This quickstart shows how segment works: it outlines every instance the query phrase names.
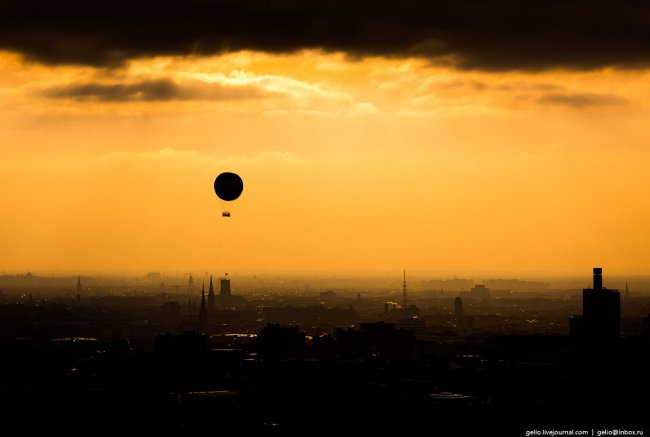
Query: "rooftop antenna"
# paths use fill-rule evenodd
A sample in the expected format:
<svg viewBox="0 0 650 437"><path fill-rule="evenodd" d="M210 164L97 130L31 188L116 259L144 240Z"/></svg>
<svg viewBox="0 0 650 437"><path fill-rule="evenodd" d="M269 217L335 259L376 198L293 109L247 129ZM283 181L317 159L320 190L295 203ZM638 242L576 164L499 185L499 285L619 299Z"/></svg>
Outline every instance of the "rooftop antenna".
<svg viewBox="0 0 650 437"><path fill-rule="evenodd" d="M404 269L403 278L403 308L406 308L407 304L407 293L406 274Z"/></svg>

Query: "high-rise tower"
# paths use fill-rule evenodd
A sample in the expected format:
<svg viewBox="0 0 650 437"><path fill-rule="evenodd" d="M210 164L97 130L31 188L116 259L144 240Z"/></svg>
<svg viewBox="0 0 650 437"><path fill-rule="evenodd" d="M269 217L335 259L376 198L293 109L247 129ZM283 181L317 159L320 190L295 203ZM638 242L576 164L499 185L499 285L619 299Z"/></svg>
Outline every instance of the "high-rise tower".
<svg viewBox="0 0 650 437"><path fill-rule="evenodd" d="M616 290L603 287L602 274L602 268L593 268L593 288L587 288L583 289L583 317L575 316L570 319L570 328L571 334L575 336L601 340L617 338L620 334L620 293Z"/></svg>
<svg viewBox="0 0 650 437"><path fill-rule="evenodd" d="M220 296L231 296L231 293L230 280L227 276L229 275L226 272L224 279L223 277L220 281Z"/></svg>
<svg viewBox="0 0 650 437"><path fill-rule="evenodd" d="M460 296L455 298L454 305L454 315L456 319L458 326L460 326L462 322L463 314L463 304L462 299Z"/></svg>
<svg viewBox="0 0 650 437"><path fill-rule="evenodd" d="M620 333L620 293L616 290L603 288L602 275L602 268L593 268L593 289L583 289L583 316L587 335L594 337L618 337Z"/></svg>

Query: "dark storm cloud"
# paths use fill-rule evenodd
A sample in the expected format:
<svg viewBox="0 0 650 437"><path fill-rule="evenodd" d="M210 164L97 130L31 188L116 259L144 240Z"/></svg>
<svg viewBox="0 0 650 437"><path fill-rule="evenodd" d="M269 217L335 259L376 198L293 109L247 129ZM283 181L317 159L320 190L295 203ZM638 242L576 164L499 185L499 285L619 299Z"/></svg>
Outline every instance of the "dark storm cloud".
<svg viewBox="0 0 650 437"><path fill-rule="evenodd" d="M538 103L550 105L558 105L567 106L575 108L579 108L599 106L614 106L628 104L627 100L618 96L605 94L577 93L575 94L548 94L538 99Z"/></svg>
<svg viewBox="0 0 650 437"><path fill-rule="evenodd" d="M0 0L0 48L21 52L32 59L49 64L72 63L102 66L114 65L135 57L158 55L204 55L243 49L250 49L278 53L310 48L345 52L352 56L418 56L434 60L454 58L457 67L490 70L535 70L553 68L587 69L608 66L629 68L644 67L650 64L650 3L639 0L399 0L48 0Z"/></svg>
<svg viewBox="0 0 650 437"><path fill-rule="evenodd" d="M130 83L113 83L109 84L94 82L53 87L42 91L41 95L51 98L63 98L81 100L95 100L111 102L138 101L200 100L227 100L263 97L266 94L255 86L242 86L228 87L217 84L208 84L200 82L180 85L170 80L149 80Z"/></svg>

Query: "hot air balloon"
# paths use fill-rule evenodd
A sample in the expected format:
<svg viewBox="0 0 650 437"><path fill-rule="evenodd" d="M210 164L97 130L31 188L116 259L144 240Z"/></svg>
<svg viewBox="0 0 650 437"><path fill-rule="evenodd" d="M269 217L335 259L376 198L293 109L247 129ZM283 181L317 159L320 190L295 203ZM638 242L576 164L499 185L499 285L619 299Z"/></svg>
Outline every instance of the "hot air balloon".
<svg viewBox="0 0 650 437"><path fill-rule="evenodd" d="M224 210L222 214L223 217L230 217L230 210L231 202L239 198L243 190L243 181L237 174L229 172L224 172L217 176L214 182L214 189L217 196L224 201Z"/></svg>

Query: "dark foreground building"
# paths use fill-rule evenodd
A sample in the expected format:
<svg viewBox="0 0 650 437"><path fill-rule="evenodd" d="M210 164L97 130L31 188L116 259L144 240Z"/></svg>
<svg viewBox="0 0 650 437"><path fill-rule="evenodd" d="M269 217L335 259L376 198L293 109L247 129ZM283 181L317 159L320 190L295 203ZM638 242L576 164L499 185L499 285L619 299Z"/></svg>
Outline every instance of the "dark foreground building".
<svg viewBox="0 0 650 437"><path fill-rule="evenodd" d="M599 340L614 339L619 337L620 333L620 294L618 290L604 288L602 278L602 268L593 268L593 288L587 288L583 289L583 316L573 316L570 320L570 330L571 336L575 337Z"/></svg>

